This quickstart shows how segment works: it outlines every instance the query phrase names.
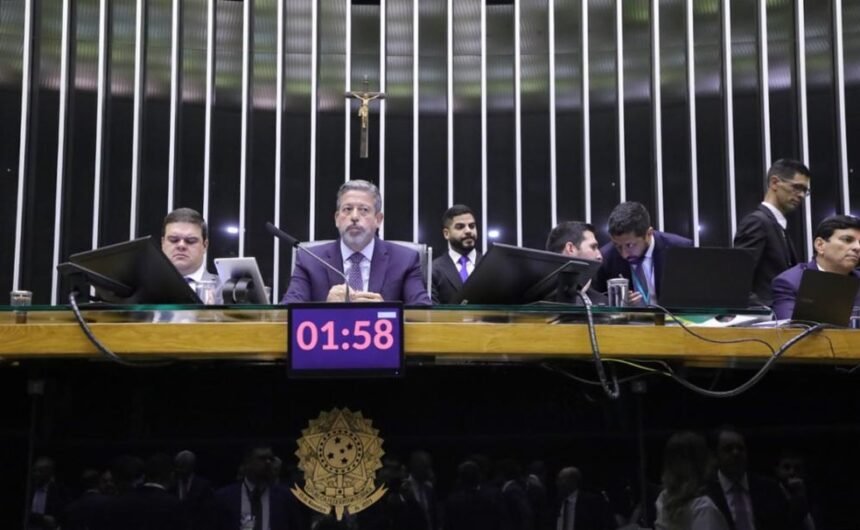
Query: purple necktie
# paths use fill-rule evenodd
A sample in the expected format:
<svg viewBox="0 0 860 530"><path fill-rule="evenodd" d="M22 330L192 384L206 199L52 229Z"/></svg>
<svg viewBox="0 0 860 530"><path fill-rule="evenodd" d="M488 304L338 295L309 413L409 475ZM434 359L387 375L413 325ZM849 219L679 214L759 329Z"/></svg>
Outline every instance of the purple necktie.
<svg viewBox="0 0 860 530"><path fill-rule="evenodd" d="M469 275L467 265L469 261L467 256L461 256L459 259L460 268L459 273L461 280L464 284Z"/></svg>
<svg viewBox="0 0 860 530"><path fill-rule="evenodd" d="M348 258L351 263L348 275L348 284L350 289L354 291L363 291L364 289L363 281L360 264L363 258L361 253L355 252Z"/></svg>
<svg viewBox="0 0 860 530"><path fill-rule="evenodd" d="M736 483L731 490L732 503L734 508L735 522L735 526L736 530L752 530L750 514L746 500L746 493L743 487Z"/></svg>

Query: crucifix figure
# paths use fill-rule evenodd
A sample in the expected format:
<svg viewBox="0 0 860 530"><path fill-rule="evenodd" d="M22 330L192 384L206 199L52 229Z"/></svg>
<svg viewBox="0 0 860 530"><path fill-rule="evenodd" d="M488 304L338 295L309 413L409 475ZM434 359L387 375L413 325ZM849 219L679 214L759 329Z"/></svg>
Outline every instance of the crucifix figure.
<svg viewBox="0 0 860 530"><path fill-rule="evenodd" d="M360 151L360 158L368 158L368 134L369 112L369 102L378 99L384 99L385 95L381 92L372 92L367 90L367 78L365 78L364 83L365 86L363 91L354 91L346 92L345 97L359 100L360 104L358 114L361 120Z"/></svg>

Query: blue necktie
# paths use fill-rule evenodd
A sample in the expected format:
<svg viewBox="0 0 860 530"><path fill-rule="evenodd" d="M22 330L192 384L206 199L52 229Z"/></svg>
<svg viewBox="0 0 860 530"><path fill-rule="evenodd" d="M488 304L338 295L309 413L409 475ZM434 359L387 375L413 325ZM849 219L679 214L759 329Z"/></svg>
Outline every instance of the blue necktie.
<svg viewBox="0 0 860 530"><path fill-rule="evenodd" d="M643 300L646 305L650 303L650 293L649 284L645 274L643 263L645 258L640 258L640 259L632 263L634 286L636 290L642 294Z"/></svg>
<svg viewBox="0 0 860 530"><path fill-rule="evenodd" d="M464 284L469 275L467 266L469 261L467 256L461 256L459 259L460 268L459 273L460 279Z"/></svg>
<svg viewBox="0 0 860 530"><path fill-rule="evenodd" d="M361 253L355 252L348 258L351 263L348 278L348 284L350 289L354 291L364 291L363 281L360 264L363 258Z"/></svg>

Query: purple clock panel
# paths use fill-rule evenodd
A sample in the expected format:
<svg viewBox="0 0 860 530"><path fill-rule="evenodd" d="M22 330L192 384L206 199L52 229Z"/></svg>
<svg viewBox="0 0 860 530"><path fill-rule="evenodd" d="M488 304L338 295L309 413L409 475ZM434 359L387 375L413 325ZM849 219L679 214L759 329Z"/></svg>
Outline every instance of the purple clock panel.
<svg viewBox="0 0 860 530"><path fill-rule="evenodd" d="M291 373L314 372L322 375L327 372L344 375L344 371L355 371L359 373L370 371L397 375L403 364L403 310L400 304L380 303L354 304L295 304L289 308L288 341Z"/></svg>

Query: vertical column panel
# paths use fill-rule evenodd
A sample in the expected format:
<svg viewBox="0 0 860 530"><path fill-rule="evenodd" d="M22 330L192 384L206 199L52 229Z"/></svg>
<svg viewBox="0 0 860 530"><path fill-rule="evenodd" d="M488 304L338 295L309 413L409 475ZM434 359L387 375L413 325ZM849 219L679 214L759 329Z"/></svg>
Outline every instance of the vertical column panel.
<svg viewBox="0 0 860 530"><path fill-rule="evenodd" d="M253 75L253 59L254 49L251 35L254 29L254 14L255 4L254 0L245 0L242 4L242 36L241 59L241 113L240 136L240 147L238 223L238 256L244 256L246 203L246 187L251 157L251 148L249 130L251 126L251 82Z"/></svg>
<svg viewBox="0 0 860 530"><path fill-rule="evenodd" d="M837 132L839 160L839 170L841 189L839 210L846 215L851 212L850 199L851 193L849 181L848 160L848 150L846 126L845 79L845 70L844 66L845 60L844 41L843 4L842 0L834 0L833 11L833 29L835 36L835 45L834 56L836 64L835 75L837 127ZM799 0L802 6L804 0Z"/></svg>
<svg viewBox="0 0 860 530"><path fill-rule="evenodd" d="M50 295L50 304L55 305L57 301L58 281L57 265L60 261L60 243L62 234L63 202L64 186L67 164L67 134L71 48L72 13L71 0L63 0L62 5L60 59L58 126L57 127L58 132L56 162L56 175L54 209L54 227L52 273Z"/></svg>
<svg viewBox="0 0 860 530"><path fill-rule="evenodd" d="M218 27L217 18L218 13L216 0L207 0L207 5L205 38L206 36L206 71L205 108L204 153L203 188L202 213L205 219L209 219L210 192L212 164L213 110L215 103L216 51L215 47Z"/></svg>
<svg viewBox="0 0 860 530"><path fill-rule="evenodd" d="M25 0L25 5L23 21L22 54L21 99L18 143L19 147L18 156L18 174L15 229L14 250L14 265L12 279L12 289L20 289L21 264L23 248L22 241L24 218L24 197L27 168L27 156L30 120L31 88L33 65L33 37L34 17L32 1Z"/></svg>
<svg viewBox="0 0 860 530"><path fill-rule="evenodd" d="M520 160L522 193L520 202L523 245L534 248L544 248L547 235L553 226L554 208L551 197L550 166L550 115L548 41L546 37L548 33L547 0L523 0L521 7L521 103L520 107L521 139L521 155Z"/></svg>
<svg viewBox="0 0 860 530"><path fill-rule="evenodd" d="M731 0L721 0L722 31L721 35L722 53L722 84L723 108L725 115L724 121L726 160L726 170L728 193L729 234L730 241L736 232L738 217L736 195L736 179L735 156L734 127L734 91L732 49Z"/></svg>
<svg viewBox="0 0 860 530"><path fill-rule="evenodd" d="M685 9L686 54L687 78L687 88L690 155L690 178L691 226L692 238L695 246L699 246L699 236L700 232L699 213L698 168L697 121L696 92L696 70L695 66L696 60L695 46L694 13L692 0L686 0Z"/></svg>
<svg viewBox="0 0 860 530"><path fill-rule="evenodd" d="M452 205L453 201L454 175L454 113L455 109L454 94L454 49L453 41L454 37L453 22L454 11L453 0L447 0L446 11L446 96L447 103L446 110L446 136L447 142L446 146L447 156L447 195L446 206Z"/></svg>
<svg viewBox="0 0 860 530"><path fill-rule="evenodd" d="M767 0L758 0L757 26L758 34L759 83L760 87L762 132L763 168L765 172L773 160L772 156L770 110L770 80L769 56L768 13Z"/></svg>
<svg viewBox="0 0 860 530"><path fill-rule="evenodd" d="M616 64L617 81L616 90L618 133L618 161L619 183L618 188L619 202L626 202L626 156L624 78L624 22L622 0L616 0L615 7Z"/></svg>
<svg viewBox="0 0 860 530"><path fill-rule="evenodd" d="M169 127L170 131L168 161L168 171L167 208L168 212L174 209L177 169L179 149L178 145L179 139L179 114L181 83L182 34L181 30L182 6L182 0L172 0L171 13L171 48L170 71L170 108Z"/></svg>
<svg viewBox="0 0 860 530"><path fill-rule="evenodd" d="M145 87L145 44L146 40L145 29L146 20L144 0L136 0L135 9L135 15L133 81L132 133L130 183L131 192L129 200L129 239L134 239L137 234L137 226L139 185L141 160L142 111Z"/></svg>
<svg viewBox="0 0 860 530"><path fill-rule="evenodd" d="M380 13L381 5L369 5L355 4L352 8L352 14L350 18L352 22L351 43L347 45L351 51L352 63L349 69L353 74L349 84L354 90L382 91L383 85L380 64L380 40L381 36ZM349 131L347 138L351 145L349 155L352 178L364 179L380 185L381 128L382 124L383 100L373 100L369 105L369 118L368 137L369 147L367 160L360 158L361 121L358 116L359 100L349 99L348 127ZM383 195L383 210L387 209L387 201Z"/></svg>
<svg viewBox="0 0 860 530"><path fill-rule="evenodd" d="M664 230L664 202L663 197L664 193L663 170L663 141L661 67L661 47L660 4L657 0L651 4L651 46L652 58L651 63L652 73L651 77L652 91L652 108L653 140L655 183L656 200L651 210L653 218L652 223L656 223L658 230Z"/></svg>
<svg viewBox="0 0 860 530"><path fill-rule="evenodd" d="M275 143L274 188L274 214L272 220L276 227L281 225L281 198L283 186L283 130L284 98L285 27L284 14L284 1L277 1L276 20L276 51L275 82L276 86L275 95ZM272 252L273 258L270 285L272 289L271 303L275 303L281 299L280 294L281 276L280 272L281 264L280 239L272 238Z"/></svg>
<svg viewBox="0 0 860 530"><path fill-rule="evenodd" d="M847 145L857 145L860 140L860 2L842 2L842 21L845 75L844 81L845 99L846 139ZM860 149L847 149L848 174L854 184L849 191L850 211L852 215L860 216L860 186L856 182L857 169L860 164Z"/></svg>

